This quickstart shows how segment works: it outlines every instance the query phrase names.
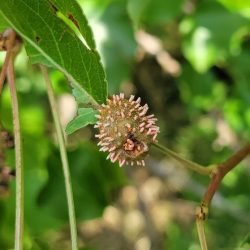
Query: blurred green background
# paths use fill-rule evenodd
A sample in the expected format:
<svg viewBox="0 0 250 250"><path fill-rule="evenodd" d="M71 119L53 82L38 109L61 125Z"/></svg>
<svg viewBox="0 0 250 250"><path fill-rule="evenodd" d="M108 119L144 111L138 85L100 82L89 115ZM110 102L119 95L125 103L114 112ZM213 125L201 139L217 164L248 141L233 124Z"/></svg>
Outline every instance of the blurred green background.
<svg viewBox="0 0 250 250"><path fill-rule="evenodd" d="M110 94L124 92L127 96L134 94L141 97L144 103L148 103L151 111L158 117L161 130L159 141L190 159L204 165L221 162L250 140L250 4L249 0L174 0L79 0L92 28L107 75ZM161 250L200 249L194 220L195 208L201 199L209 182L208 178L191 173L153 149L147 158L145 167L120 167L105 160L106 155L99 152L94 139L94 128L87 127L68 137L67 141L78 225L81 250ZM54 249L70 249L67 207L61 166L54 128L43 80L37 66L31 66L23 48L15 63L16 81L20 105L25 173L25 250ZM227 175L213 200L206 227L209 249L250 249L250 159L248 158L238 167ZM12 181L9 195L0 199L0 250L13 249L15 191L14 181ZM50 75L56 90L63 126L75 116L76 106L68 85L62 73L50 70ZM2 123L7 129L12 130L11 109L8 89L6 87L1 98L0 112ZM8 166L14 167L14 150L8 150L7 155ZM1 65L5 57L1 53Z"/></svg>

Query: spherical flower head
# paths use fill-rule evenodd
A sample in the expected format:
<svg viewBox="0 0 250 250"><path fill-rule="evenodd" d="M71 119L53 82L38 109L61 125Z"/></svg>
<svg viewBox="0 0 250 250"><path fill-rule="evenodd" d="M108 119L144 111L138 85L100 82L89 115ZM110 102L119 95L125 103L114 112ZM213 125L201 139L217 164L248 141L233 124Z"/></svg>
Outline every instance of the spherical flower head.
<svg viewBox="0 0 250 250"><path fill-rule="evenodd" d="M156 119L153 114L149 115L146 115L148 109L148 105L141 106L141 97L135 100L133 95L128 99L124 99L124 93L119 95L114 95L109 99L107 99L107 104L102 104L99 109L99 114L95 116L98 118L95 128L99 128L99 134L94 135L99 139L100 151L109 152L107 159L109 159L113 162L118 161L121 167L125 164L136 165L145 165L144 159L149 149L149 145L155 141L158 133L159 133L159 127L155 125Z"/></svg>

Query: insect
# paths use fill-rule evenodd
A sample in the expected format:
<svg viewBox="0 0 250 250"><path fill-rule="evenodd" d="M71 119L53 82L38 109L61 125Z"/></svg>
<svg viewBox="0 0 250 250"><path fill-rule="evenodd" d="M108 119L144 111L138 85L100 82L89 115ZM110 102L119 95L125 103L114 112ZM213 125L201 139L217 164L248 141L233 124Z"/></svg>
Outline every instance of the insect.
<svg viewBox="0 0 250 250"><path fill-rule="evenodd" d="M137 140L134 134L130 131L129 131L127 135L127 137L126 141L123 145L124 150L128 152L128 154L134 158L135 158L149 150L146 144L141 142Z"/></svg>

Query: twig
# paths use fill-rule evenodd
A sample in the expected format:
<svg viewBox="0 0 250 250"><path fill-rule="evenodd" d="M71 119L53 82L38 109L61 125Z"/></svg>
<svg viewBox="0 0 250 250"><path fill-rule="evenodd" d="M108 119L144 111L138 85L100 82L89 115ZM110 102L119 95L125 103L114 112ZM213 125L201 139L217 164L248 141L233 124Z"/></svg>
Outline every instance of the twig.
<svg viewBox="0 0 250 250"><path fill-rule="evenodd" d="M225 175L229 172L235 167L249 154L250 154L250 143L246 145L223 163L218 165L217 166L212 172L212 178L203 199L203 203L209 206L212 199L221 182Z"/></svg>
<svg viewBox="0 0 250 250"><path fill-rule="evenodd" d="M175 159L189 169L201 174L206 175L213 176L209 184L206 192L200 205L197 209L196 214L196 222L198 234L199 239L202 250L208 250L207 246L206 239L205 235L204 222L207 217L208 213L208 208L214 195L220 184L225 175L233 169L241 161L250 153L250 143L249 143L237 152L226 161L224 163L216 165L212 165L208 167L204 167L198 164L183 158L176 153L169 149L157 143L152 144L159 149L165 154Z"/></svg>
<svg viewBox="0 0 250 250"><path fill-rule="evenodd" d="M200 242L201 248L202 250L206 250L208 249L207 246L206 238L205 234L204 225L204 220L198 219L196 219L196 222L198 235Z"/></svg>
<svg viewBox="0 0 250 250"><path fill-rule="evenodd" d="M214 167L212 171L212 177L202 201L200 205L197 209L196 216L196 221L198 233L199 238L202 249L203 250L207 250L206 243L204 227L204 222L208 215L208 208L211 202L213 197L219 186L225 175L229 172L235 167L249 154L250 154L250 143L249 143L246 145L232 156L226 161L225 162Z"/></svg>
<svg viewBox="0 0 250 250"><path fill-rule="evenodd" d="M196 172L203 175L210 175L214 167L214 166L205 167L200 165L196 163L183 158L181 156L169 149L160 144L156 143L154 143L152 144L162 152L168 156L173 158L179 162L180 163L187 168Z"/></svg>
<svg viewBox="0 0 250 250"><path fill-rule="evenodd" d="M204 204L203 203L197 208L196 213L196 223L198 235L201 247L202 250L207 250L207 245L205 233L204 222L208 213L208 207Z"/></svg>
<svg viewBox="0 0 250 250"><path fill-rule="evenodd" d="M77 242L77 229L76 224L75 213L73 197L71 182L71 180L68 163L67 153L66 151L64 137L62 128L60 123L59 116L56 106L57 106L51 82L49 78L48 72L45 66L41 65L40 66L41 70L44 77L47 88L47 92L54 121L59 145L62 163L65 182L66 192L68 205L69 215L69 222L70 226L71 238L72 250L76 250L78 249Z"/></svg>
<svg viewBox="0 0 250 250"><path fill-rule="evenodd" d="M15 85L14 72L13 62L14 60L14 53L10 52L10 56L7 69L7 76L10 90L12 105L13 118L14 130L15 152L16 176L16 211L15 234L15 250L19 250L23 249L23 233L24 211L24 198L23 175L23 164L22 153L21 136L19 116L19 112L17 96ZM12 49L9 47L8 51Z"/></svg>

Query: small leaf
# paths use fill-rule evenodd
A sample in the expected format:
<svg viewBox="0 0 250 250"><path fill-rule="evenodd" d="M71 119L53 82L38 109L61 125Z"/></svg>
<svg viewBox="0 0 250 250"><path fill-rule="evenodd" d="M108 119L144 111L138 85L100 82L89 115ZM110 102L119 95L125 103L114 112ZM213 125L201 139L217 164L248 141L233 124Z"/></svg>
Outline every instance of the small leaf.
<svg viewBox="0 0 250 250"><path fill-rule="evenodd" d="M70 122L69 123L66 128L66 132L67 134L71 134L76 131L90 124L94 124L96 121L96 117L94 116L98 113L96 111L91 108L80 108L78 111L78 115Z"/></svg>

